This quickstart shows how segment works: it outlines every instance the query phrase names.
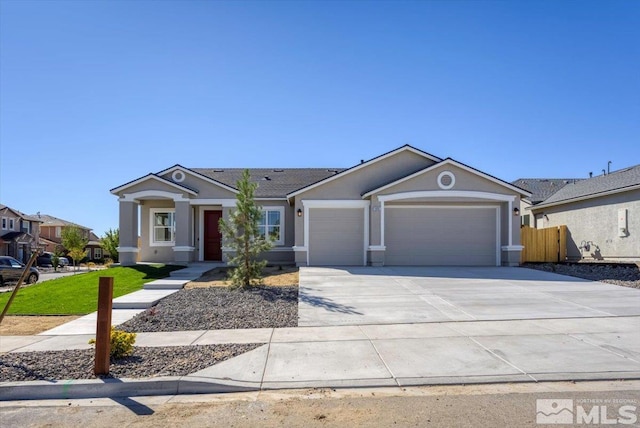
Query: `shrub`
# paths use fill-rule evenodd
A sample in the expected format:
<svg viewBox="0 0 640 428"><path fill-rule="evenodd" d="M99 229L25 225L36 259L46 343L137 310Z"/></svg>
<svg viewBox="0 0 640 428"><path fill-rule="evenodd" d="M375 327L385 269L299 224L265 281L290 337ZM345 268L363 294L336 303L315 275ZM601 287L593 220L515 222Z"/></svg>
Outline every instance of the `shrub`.
<svg viewBox="0 0 640 428"><path fill-rule="evenodd" d="M110 336L110 357L113 359L117 359L129 356L133 353L133 347L136 337L136 333L130 333L120 330L112 329ZM96 339L90 339L89 344L96 344Z"/></svg>

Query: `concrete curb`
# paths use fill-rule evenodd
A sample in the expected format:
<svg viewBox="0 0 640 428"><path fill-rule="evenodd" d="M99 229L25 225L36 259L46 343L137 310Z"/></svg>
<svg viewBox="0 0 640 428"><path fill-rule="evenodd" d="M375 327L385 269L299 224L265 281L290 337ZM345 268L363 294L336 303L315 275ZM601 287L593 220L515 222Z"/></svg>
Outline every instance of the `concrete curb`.
<svg viewBox="0 0 640 428"><path fill-rule="evenodd" d="M538 376L534 379L519 375L491 376L476 376L394 379L369 379L291 382L271 382L259 383L191 376L175 377L163 377L143 379L119 379L115 378L82 380L8 382L0 384L0 401L98 398L200 394L245 392L267 390L309 388L357 388L455 385L478 384L523 383L574 381L603 381L640 380L640 372L599 372L597 373L561 373Z"/></svg>

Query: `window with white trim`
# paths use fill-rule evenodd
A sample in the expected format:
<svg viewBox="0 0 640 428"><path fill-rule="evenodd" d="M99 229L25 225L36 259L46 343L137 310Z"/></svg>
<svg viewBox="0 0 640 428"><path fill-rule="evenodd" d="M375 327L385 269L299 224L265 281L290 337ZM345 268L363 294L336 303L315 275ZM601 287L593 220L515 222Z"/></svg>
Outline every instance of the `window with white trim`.
<svg viewBox="0 0 640 428"><path fill-rule="evenodd" d="M60 226L56 226L55 229L55 237L57 238L61 237L61 228Z"/></svg>
<svg viewBox="0 0 640 428"><path fill-rule="evenodd" d="M86 248L85 253L86 257L90 260L92 259L91 254L91 248Z"/></svg>
<svg viewBox="0 0 640 428"><path fill-rule="evenodd" d="M13 218L9 218L9 230L14 230L15 224L15 219Z"/></svg>
<svg viewBox="0 0 640 428"><path fill-rule="evenodd" d="M5 217L2 217L2 229L5 230L7 229L7 220L9 220Z"/></svg>
<svg viewBox="0 0 640 428"><path fill-rule="evenodd" d="M175 242L175 210L171 209L159 209L150 209L150 221L151 227L150 246L172 246Z"/></svg>
<svg viewBox="0 0 640 428"><path fill-rule="evenodd" d="M100 248L95 248L94 251L94 258L97 259L101 259L102 257L102 249Z"/></svg>
<svg viewBox="0 0 640 428"><path fill-rule="evenodd" d="M262 217L259 223L259 232L262 236L266 236L270 237L274 245L284 245L284 207L263 207L262 212Z"/></svg>

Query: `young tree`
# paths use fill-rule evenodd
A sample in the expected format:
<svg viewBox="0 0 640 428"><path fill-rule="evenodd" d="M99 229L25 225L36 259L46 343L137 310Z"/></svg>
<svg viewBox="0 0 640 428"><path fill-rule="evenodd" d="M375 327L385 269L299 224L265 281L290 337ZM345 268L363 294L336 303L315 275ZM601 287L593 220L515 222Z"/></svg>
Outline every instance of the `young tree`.
<svg viewBox="0 0 640 428"><path fill-rule="evenodd" d="M248 170L244 170L242 177L237 183L238 192L236 203L236 209L230 213L228 220L220 219L219 225L225 244L233 249L234 254L228 262L235 267L230 272L230 279L234 287L247 287L262 284L262 270L266 265L266 261L258 261L257 258L262 252L267 251L272 247L272 243L267 234L260 234L259 224L263 214L262 210L256 204L254 198L255 190L258 185L250 181L250 175Z"/></svg>
<svg viewBox="0 0 640 428"><path fill-rule="evenodd" d="M119 245L119 229L110 229L106 232L104 237L102 237L101 242L101 246L105 252L109 254L109 256L114 262L118 262L118 251L117 249Z"/></svg>
<svg viewBox="0 0 640 428"><path fill-rule="evenodd" d="M76 267L78 262L84 257L85 252L85 248L88 243L88 238L86 238L81 229L76 226L66 226L62 229L61 236L62 244L68 251L73 260L74 267Z"/></svg>

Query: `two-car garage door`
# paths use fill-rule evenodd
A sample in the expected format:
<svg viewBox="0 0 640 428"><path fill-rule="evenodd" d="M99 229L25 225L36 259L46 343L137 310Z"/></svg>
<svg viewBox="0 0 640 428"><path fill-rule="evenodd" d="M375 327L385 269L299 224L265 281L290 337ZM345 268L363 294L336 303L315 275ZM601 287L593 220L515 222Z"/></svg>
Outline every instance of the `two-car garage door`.
<svg viewBox="0 0 640 428"><path fill-rule="evenodd" d="M498 222L497 217L498 207L462 206L457 207L411 206L388 206L385 210L385 265L448 265L493 266L499 264L497 237Z"/></svg>
<svg viewBox="0 0 640 428"><path fill-rule="evenodd" d="M434 266L440 265L493 266L499 265L498 228L499 230L498 207L465 205L455 206L398 206L388 205L385 209L385 265ZM365 265L365 211L361 208L311 208L309 212L309 265L314 266L333 265L338 266Z"/></svg>

